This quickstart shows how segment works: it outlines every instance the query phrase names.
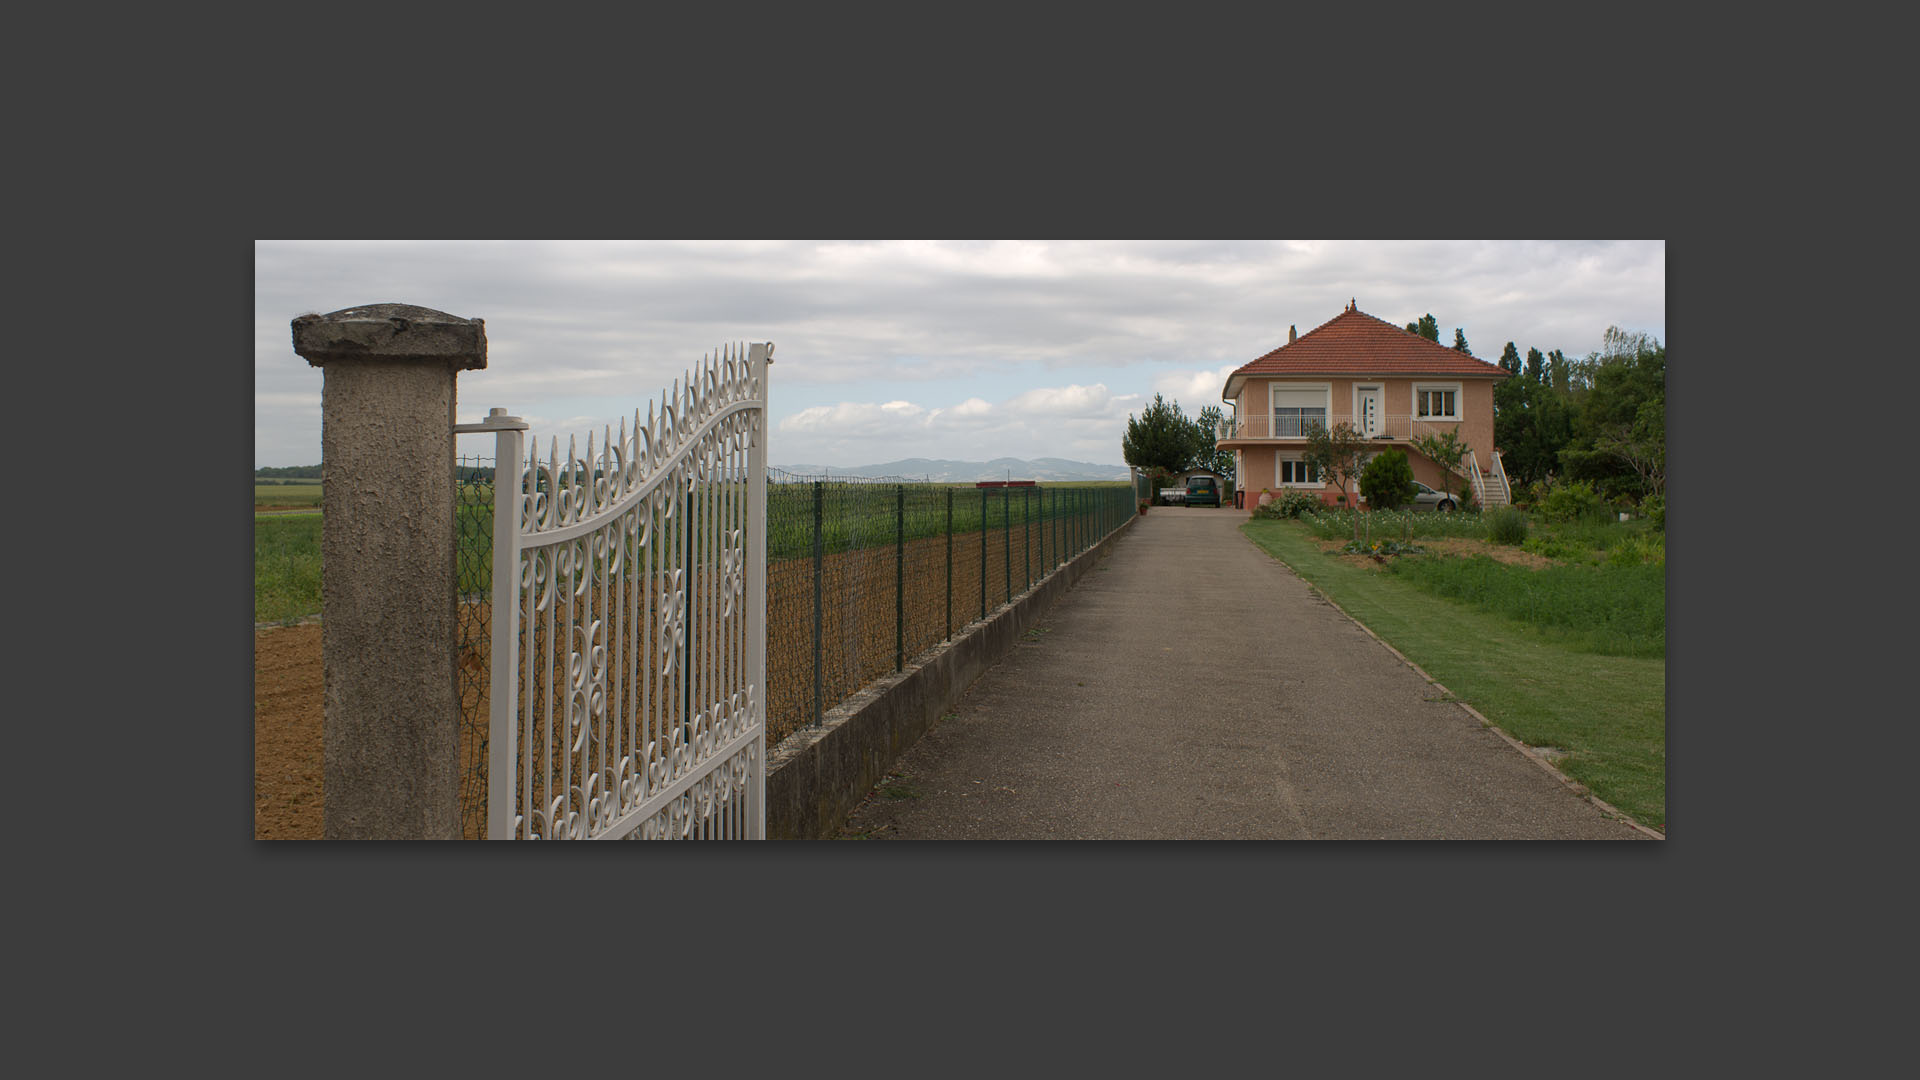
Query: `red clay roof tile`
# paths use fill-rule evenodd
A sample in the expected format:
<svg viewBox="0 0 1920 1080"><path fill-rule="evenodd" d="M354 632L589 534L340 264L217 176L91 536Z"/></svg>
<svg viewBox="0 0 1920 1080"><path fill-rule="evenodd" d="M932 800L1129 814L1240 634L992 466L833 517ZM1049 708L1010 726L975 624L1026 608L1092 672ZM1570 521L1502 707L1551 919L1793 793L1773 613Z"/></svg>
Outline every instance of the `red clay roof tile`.
<svg viewBox="0 0 1920 1080"><path fill-rule="evenodd" d="M1497 365L1469 356L1350 307L1330 321L1233 371L1228 380L1229 389L1245 377L1274 375L1353 376L1456 376L1500 378L1510 374Z"/></svg>

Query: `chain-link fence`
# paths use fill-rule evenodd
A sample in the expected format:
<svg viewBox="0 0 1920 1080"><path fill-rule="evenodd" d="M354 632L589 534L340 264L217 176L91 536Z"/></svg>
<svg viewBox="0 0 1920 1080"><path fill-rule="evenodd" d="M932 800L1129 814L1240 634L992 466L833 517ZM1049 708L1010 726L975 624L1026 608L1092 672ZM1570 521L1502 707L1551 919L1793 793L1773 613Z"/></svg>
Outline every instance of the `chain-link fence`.
<svg viewBox="0 0 1920 1080"><path fill-rule="evenodd" d="M490 621L493 521L493 458L459 457L455 475L457 687L460 702L459 741L460 778L459 799L464 839L485 839L487 815L487 743L489 735Z"/></svg>
<svg viewBox="0 0 1920 1080"><path fill-rule="evenodd" d="M1134 511L1136 492L1128 483L1055 487L1023 484L977 487L888 479L798 476L770 468L767 501L767 741L771 747L878 679L902 669L922 653L955 638L1121 525ZM461 457L456 472L458 678L460 697L460 802L464 836L482 840L486 833L488 708L493 495L491 458Z"/></svg>
<svg viewBox="0 0 1920 1080"><path fill-rule="evenodd" d="M1133 489L1126 483L1055 488L1026 484L966 487L893 479L805 477L770 469L768 491L768 736L770 744L822 719L824 713L872 682L899 670L925 651L954 638L1123 523L1133 510Z"/></svg>

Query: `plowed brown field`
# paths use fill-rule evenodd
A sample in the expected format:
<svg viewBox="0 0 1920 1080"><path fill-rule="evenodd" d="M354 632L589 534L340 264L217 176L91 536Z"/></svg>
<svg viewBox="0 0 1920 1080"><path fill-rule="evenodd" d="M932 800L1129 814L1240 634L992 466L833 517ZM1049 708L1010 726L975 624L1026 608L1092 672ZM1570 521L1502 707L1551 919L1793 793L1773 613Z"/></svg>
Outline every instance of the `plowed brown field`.
<svg viewBox="0 0 1920 1080"><path fill-rule="evenodd" d="M821 569L821 699L825 709L896 668L894 584L896 573L905 580L903 649L907 662L980 617L982 606L993 611L1030 583L1040 581L1061 556L1064 537L1050 527L989 533L983 554L981 533L954 535L950 607L948 595L945 536L906 543L898 570L893 546L824 556ZM256 839L319 839L323 837L323 690L319 623L255 630ZM769 565L767 721L770 746L811 721L813 709L813 568L810 558ZM463 682L464 706L484 724L487 702L482 686ZM488 646L484 635L461 655L460 664L484 673ZM463 785L479 782L463 771Z"/></svg>

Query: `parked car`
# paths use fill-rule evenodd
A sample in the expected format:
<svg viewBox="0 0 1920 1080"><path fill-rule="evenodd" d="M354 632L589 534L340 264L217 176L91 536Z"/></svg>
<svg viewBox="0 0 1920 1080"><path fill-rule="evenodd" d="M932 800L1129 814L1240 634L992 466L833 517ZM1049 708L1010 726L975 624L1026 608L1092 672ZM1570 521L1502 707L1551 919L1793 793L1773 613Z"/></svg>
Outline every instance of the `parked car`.
<svg viewBox="0 0 1920 1080"><path fill-rule="evenodd" d="M1433 510L1448 512L1457 509L1459 496L1450 495L1434 489L1423 483L1416 480L1414 484L1416 491L1412 505L1413 510Z"/></svg>
<svg viewBox="0 0 1920 1080"><path fill-rule="evenodd" d="M1217 507L1221 506L1221 494L1217 480L1211 477L1194 477L1189 479L1185 492L1184 503L1189 506L1203 505Z"/></svg>

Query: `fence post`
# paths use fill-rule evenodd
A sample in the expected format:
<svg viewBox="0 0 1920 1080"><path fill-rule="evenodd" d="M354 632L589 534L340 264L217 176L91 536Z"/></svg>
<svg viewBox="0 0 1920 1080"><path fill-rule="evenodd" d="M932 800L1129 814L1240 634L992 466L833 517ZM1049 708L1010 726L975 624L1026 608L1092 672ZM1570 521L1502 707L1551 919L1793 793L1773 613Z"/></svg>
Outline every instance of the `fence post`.
<svg viewBox="0 0 1920 1080"><path fill-rule="evenodd" d="M330 839L460 838L455 588L454 460L455 386L457 371L486 367L484 322L407 304L376 304L295 318L291 325L294 352L324 371L322 406L323 501L322 554L323 751L324 835Z"/></svg>
<svg viewBox="0 0 1920 1080"><path fill-rule="evenodd" d="M520 418L507 415L505 408L493 408L485 422L455 426L456 433L496 433L492 509L492 554L489 611L491 669L517 670L519 640L511 613L518 597L520 520L523 506L524 433L530 426ZM516 837L514 801L517 736L516 723L517 700L489 675L486 836L491 840L511 840Z"/></svg>
<svg viewBox="0 0 1920 1080"><path fill-rule="evenodd" d="M904 485L896 485L896 608L895 612L896 634L896 672L903 670L904 650Z"/></svg>
<svg viewBox="0 0 1920 1080"><path fill-rule="evenodd" d="M823 686L822 658L823 602L822 576L823 570L823 481L815 480L813 484L813 584L814 588L812 633L813 651L813 725L820 725L822 718Z"/></svg>
<svg viewBox="0 0 1920 1080"><path fill-rule="evenodd" d="M987 549L987 511L988 501L987 488L979 488L981 499L980 526L980 572L979 576L981 607L981 619L985 619L987 612L986 597Z"/></svg>
<svg viewBox="0 0 1920 1080"><path fill-rule="evenodd" d="M953 569L953 488L946 487L946 514L945 609L944 640L952 640L952 591Z"/></svg>
<svg viewBox="0 0 1920 1080"><path fill-rule="evenodd" d="M1003 535L1004 573L1006 590L1004 600L1010 603L1013 596L1011 588L1011 554L1010 531L1010 493L1008 487L1002 487L1003 499Z"/></svg>

